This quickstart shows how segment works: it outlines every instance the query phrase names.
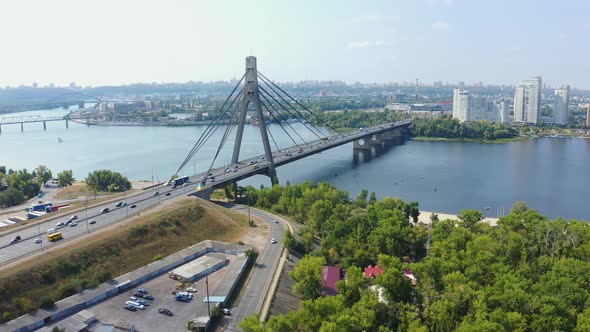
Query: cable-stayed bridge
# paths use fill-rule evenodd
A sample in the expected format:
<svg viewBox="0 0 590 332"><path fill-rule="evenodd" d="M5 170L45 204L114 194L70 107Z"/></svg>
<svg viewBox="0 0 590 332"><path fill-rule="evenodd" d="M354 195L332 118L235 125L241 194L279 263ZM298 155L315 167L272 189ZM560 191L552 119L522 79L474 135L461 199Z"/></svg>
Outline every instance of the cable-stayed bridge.
<svg viewBox="0 0 590 332"><path fill-rule="evenodd" d="M348 143L354 142L353 148L357 150L369 150L387 143L401 140L405 135L412 121L402 121L380 125L350 133L342 133L332 127L275 83L257 70L256 56L248 56L246 60L246 71L222 105L219 111L189 152L176 171L177 175L197 155L201 149L218 130L223 130L223 135L208 170L204 173L193 176L192 180L200 183L197 195L207 197L212 190L257 174L269 175L272 184L278 183L275 167ZM249 117L259 126L264 155L244 160L239 160L243 134L249 110L256 115ZM224 145L232 136L233 129L237 129L234 139L233 151L230 164L219 168L212 168ZM292 141L293 145L287 148L279 148L272 133L267 126L267 118L278 124L284 134ZM305 140L303 133L292 127L293 122L301 123L310 136L315 136L314 140ZM315 122L332 130L333 134L327 135L313 123ZM271 140L276 148L273 152Z"/></svg>

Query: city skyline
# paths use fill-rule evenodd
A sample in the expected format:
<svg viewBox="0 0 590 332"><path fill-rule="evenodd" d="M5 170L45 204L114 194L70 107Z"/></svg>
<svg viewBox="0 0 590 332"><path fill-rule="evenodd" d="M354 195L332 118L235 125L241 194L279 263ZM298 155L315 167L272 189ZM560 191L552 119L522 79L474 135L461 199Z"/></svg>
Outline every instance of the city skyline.
<svg viewBox="0 0 590 332"><path fill-rule="evenodd" d="M83 86L117 85L135 83L231 80L240 74L244 56L258 55L261 71L271 73L277 81L340 80L350 83L412 82L417 78L422 82L484 82L491 85L515 85L523 77L542 76L549 86L557 87L567 84L573 89L590 89L585 73L590 69L590 64L583 59L590 47L579 38L590 33L590 25L583 15L590 10L590 3L575 0L560 4L560 11L569 15L555 15L554 2L528 0L515 3L506 1L476 3L458 0L424 0L412 2L390 1L349 2L344 5L338 1L277 3L266 1L247 3L192 1L159 2L155 1L89 1L82 3L70 0L30 1L0 3L0 29L11 32L5 36L3 60L0 64L0 86L49 85L67 86L71 81ZM566 55L548 52L545 40L552 40L552 48L567 49Z"/></svg>

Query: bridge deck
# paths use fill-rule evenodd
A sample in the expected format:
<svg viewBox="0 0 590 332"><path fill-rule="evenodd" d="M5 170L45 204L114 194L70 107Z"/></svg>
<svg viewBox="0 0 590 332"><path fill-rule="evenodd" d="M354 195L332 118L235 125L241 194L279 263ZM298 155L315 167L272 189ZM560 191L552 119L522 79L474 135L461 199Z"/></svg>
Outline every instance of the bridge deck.
<svg viewBox="0 0 590 332"><path fill-rule="evenodd" d="M412 121L402 121L393 123L376 126L352 133L343 135L335 135L331 136L326 140L316 140L311 142L273 152L273 157L275 166L280 166L330 149L339 146L364 138L379 134L399 128L408 127ZM237 165L233 165L229 172L226 172L224 167L212 169L210 173L215 177L215 181L207 181L203 189L208 188L218 188L223 187L229 184L252 176L258 174L268 174L268 161L260 159L261 155L250 159L243 160ZM191 181L196 182L201 181L199 176L207 176L203 173L191 177ZM255 161L255 165L250 163ZM236 168L236 172L232 171Z"/></svg>

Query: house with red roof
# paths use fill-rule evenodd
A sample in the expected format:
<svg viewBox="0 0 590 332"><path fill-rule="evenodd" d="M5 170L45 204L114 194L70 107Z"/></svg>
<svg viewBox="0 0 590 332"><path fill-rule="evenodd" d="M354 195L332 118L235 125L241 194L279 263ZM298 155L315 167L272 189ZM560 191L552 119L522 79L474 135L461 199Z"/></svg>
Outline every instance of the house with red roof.
<svg viewBox="0 0 590 332"><path fill-rule="evenodd" d="M364 269L364 274L365 278L373 278L373 279L377 277L381 274L383 273L383 269L379 267L376 265L374 266L370 265Z"/></svg>
<svg viewBox="0 0 590 332"><path fill-rule="evenodd" d="M338 293L336 285L339 280L341 280L341 270L339 267L329 266L324 266L323 271L323 279L322 296L332 296Z"/></svg>

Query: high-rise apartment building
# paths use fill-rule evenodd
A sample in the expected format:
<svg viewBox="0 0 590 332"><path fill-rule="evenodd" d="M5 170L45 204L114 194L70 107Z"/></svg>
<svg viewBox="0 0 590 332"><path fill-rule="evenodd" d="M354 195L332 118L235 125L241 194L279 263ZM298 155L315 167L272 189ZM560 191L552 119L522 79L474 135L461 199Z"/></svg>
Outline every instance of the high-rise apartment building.
<svg viewBox="0 0 590 332"><path fill-rule="evenodd" d="M590 128L590 102L588 105L587 103L586 110L586 127L589 128Z"/></svg>
<svg viewBox="0 0 590 332"><path fill-rule="evenodd" d="M508 108L505 101L492 101L485 97L471 95L468 90L460 89L454 89L453 98L453 118L455 118L462 122L483 120L491 122L508 122Z"/></svg>
<svg viewBox="0 0 590 332"><path fill-rule="evenodd" d="M468 91L461 89L456 88L453 92L453 105L452 116L462 122L468 121L467 116L468 107L469 101L469 95Z"/></svg>
<svg viewBox="0 0 590 332"><path fill-rule="evenodd" d="M514 100L514 122L537 124L540 115L541 93L542 80L540 76L522 81L516 88Z"/></svg>
<svg viewBox="0 0 590 332"><path fill-rule="evenodd" d="M566 125L568 122L569 93L569 87L570 86L566 85L561 87L555 91L554 101L553 116L553 121L555 124Z"/></svg>

